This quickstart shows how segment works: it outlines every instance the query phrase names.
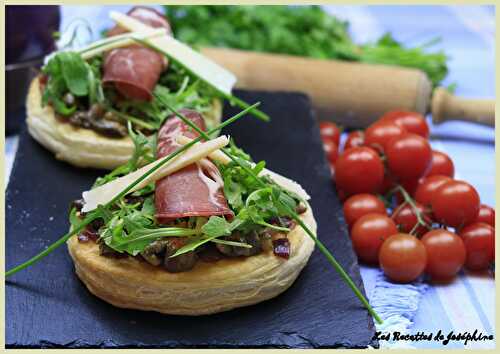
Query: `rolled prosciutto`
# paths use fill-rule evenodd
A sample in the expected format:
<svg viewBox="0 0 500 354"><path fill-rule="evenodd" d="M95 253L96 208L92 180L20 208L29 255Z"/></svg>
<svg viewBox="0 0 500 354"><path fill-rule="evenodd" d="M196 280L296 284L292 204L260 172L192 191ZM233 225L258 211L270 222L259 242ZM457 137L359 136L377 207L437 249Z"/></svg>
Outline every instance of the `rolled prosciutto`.
<svg viewBox="0 0 500 354"><path fill-rule="evenodd" d="M158 223L165 224L175 219L184 217L221 215L232 216L232 212L229 208L223 192L223 180L217 167L209 159L203 159L198 162L188 166L156 182L155 196L156 216ZM176 116L170 116L158 132L157 157L160 158L168 155L180 147L175 138L180 134L190 138L195 138L199 135ZM202 116L196 111L184 109L180 112L201 129L205 131L205 125Z"/></svg>
<svg viewBox="0 0 500 354"><path fill-rule="evenodd" d="M152 49L138 45L134 45L124 48L115 48L105 55L104 66L103 83L109 83L114 84L116 89L124 96L131 99L142 100L150 100L152 97L152 92L159 78L162 71L166 69L167 61L163 56ZM138 6L131 9L128 13L128 15L154 28L165 28L171 35L171 28L165 17L161 13L151 8ZM128 32L119 26L116 26L108 32L108 36L112 36Z"/></svg>

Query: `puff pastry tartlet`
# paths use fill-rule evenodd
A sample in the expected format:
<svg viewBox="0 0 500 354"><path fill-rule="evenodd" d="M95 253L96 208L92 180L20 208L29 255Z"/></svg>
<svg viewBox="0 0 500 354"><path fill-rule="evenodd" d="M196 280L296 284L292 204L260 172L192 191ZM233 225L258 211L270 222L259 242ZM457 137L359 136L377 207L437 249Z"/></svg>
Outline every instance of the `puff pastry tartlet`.
<svg viewBox="0 0 500 354"><path fill-rule="evenodd" d="M53 152L57 158L79 167L87 167L111 170L126 163L130 158L134 150L134 144L129 136L118 138L111 138L89 129L78 127L57 119L54 110L50 105L42 106L42 94L40 86L40 78L38 77L31 82L26 104L27 114L27 127L31 136L46 148ZM214 127L220 122L222 113L222 105L220 101L215 99L212 103L212 110L203 114L206 121Z"/></svg>
<svg viewBox="0 0 500 354"><path fill-rule="evenodd" d="M118 307L154 311L166 314L187 315L198 315L211 314L258 303L276 296L288 289L306 264L314 248L314 241L297 225L288 235L291 246L290 258L286 260L275 256L271 250L252 257L223 259L213 263L199 261L194 268L186 272L178 273L169 273L162 269L131 257L122 259L108 258L100 255L98 245L94 243L80 243L75 235L68 242L68 248L75 265L76 273L94 295ZM312 231L316 232L316 224L310 206L301 218Z"/></svg>

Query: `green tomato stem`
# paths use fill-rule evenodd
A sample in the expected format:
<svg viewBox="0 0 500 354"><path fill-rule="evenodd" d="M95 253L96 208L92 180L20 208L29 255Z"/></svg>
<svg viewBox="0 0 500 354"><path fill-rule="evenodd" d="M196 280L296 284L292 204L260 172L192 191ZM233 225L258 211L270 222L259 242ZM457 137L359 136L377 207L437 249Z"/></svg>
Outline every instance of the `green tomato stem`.
<svg viewBox="0 0 500 354"><path fill-rule="evenodd" d="M413 199L404 188L403 186L399 185L396 188L396 190L399 190L401 194L402 194L406 204L407 203L408 203L417 217L417 223L412 229L410 233L412 235L420 224L428 229L432 228L424 221L424 220L420 211L417 207Z"/></svg>

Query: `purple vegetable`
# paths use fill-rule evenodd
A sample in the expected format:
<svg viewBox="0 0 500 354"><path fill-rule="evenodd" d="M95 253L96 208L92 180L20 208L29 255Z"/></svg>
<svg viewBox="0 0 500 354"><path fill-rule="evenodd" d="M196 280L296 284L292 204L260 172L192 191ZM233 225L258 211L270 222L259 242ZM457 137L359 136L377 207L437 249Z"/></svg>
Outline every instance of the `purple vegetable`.
<svg viewBox="0 0 500 354"><path fill-rule="evenodd" d="M288 239L286 238L278 238L280 239L273 240L273 251L275 255L286 259L289 259L290 253L290 243Z"/></svg>

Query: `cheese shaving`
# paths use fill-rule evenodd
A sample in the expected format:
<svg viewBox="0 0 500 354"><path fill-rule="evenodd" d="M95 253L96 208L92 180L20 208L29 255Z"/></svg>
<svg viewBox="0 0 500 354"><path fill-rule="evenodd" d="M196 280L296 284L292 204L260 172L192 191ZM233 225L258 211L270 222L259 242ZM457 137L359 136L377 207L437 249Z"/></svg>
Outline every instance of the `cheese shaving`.
<svg viewBox="0 0 500 354"><path fill-rule="evenodd" d="M231 160L230 158L221 151L220 150L216 150L207 156L213 161L215 161L223 164L227 164L232 161ZM177 143L182 144L180 145L185 145L189 143L193 140L183 135L178 135L176 139Z"/></svg>
<svg viewBox="0 0 500 354"><path fill-rule="evenodd" d="M146 39L145 41L154 48L162 51L166 53L182 65L186 67L190 70L197 76L211 85L218 90L227 95L231 95L231 91L236 81L236 76L213 61L194 50L190 47L170 36L165 35L160 37ZM146 31L153 28L131 17L121 13L112 11L109 17L114 20L118 25L130 31Z"/></svg>
<svg viewBox="0 0 500 354"><path fill-rule="evenodd" d="M184 152L175 157L130 190L130 193L146 186L151 183L156 181L185 167L192 164L209 155L213 152L225 146L230 142L228 136L220 136L218 138L204 142L195 144ZM88 212L95 209L99 205L103 205L109 202L131 184L169 156L167 156L151 163L129 174L116 179L101 186L81 193L85 203L82 209L83 212Z"/></svg>
<svg viewBox="0 0 500 354"><path fill-rule="evenodd" d="M300 184L292 180L274 172L264 168L258 176L267 176L273 180L274 182L292 192L296 194L301 198L305 200L310 200L310 197ZM216 161L223 164L227 164L232 161L228 156L218 149L207 155L211 160ZM183 135L179 135L176 139L178 143L183 145L187 144L193 140ZM251 165L253 167L256 165L252 162Z"/></svg>

